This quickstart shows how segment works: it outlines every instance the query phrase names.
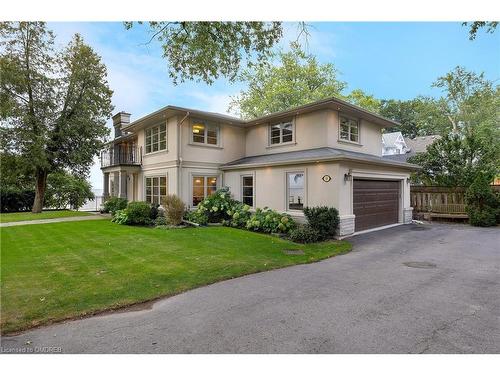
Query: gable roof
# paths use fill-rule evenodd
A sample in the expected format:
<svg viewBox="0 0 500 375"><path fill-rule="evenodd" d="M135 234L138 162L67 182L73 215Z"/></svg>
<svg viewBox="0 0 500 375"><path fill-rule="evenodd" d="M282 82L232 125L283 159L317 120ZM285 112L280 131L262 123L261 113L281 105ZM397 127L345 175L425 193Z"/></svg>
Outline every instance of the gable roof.
<svg viewBox="0 0 500 375"><path fill-rule="evenodd" d="M325 161L346 160L355 161L363 163L378 164L409 169L419 169L420 167L416 165L403 162L388 160L378 156L351 151L338 149L329 147L323 147L312 149L286 152L253 156L242 158L225 164L219 167L223 170L260 167L264 167L274 165L281 165Z"/></svg>
<svg viewBox="0 0 500 375"><path fill-rule="evenodd" d="M245 120L236 117L218 113L168 105L152 113L142 117L128 124L121 130L129 131L146 124L175 115L185 116L187 114L226 122L230 124L244 127L251 126L272 121L291 116L310 112L321 109L330 109L357 116L361 118L369 121L382 127L390 127L400 125L398 122L386 118L380 115L335 97L331 97L326 99L320 100L304 105L258 117L250 120Z"/></svg>
<svg viewBox="0 0 500 375"><path fill-rule="evenodd" d="M425 152L428 146L432 144L435 141L440 139L442 137L439 135L431 135L427 136L422 136L416 137L412 139L408 138L404 138L407 145L412 151L416 153Z"/></svg>

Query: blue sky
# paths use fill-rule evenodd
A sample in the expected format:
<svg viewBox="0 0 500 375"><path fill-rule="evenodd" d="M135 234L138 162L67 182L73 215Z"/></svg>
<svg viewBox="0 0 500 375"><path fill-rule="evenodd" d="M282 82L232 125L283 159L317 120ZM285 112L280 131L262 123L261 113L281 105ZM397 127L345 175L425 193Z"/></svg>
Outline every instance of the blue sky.
<svg viewBox="0 0 500 375"><path fill-rule="evenodd" d="M434 80L459 65L478 72L485 72L487 79L500 80L500 33L490 34L480 31L475 41L469 41L467 29L459 23L395 23L373 22L356 23L342 22L320 23L307 22L311 27L307 50L317 56L319 62L333 62L341 74L340 78L348 83L348 90L359 88L379 98L409 99L419 95L439 96L440 92L430 87ZM231 97L237 94L244 86L220 80L209 86L202 83L189 82L174 86L168 77L166 61L161 57L163 51L157 42L146 44L149 39L147 27L137 25L127 32L121 23L49 23L49 27L56 32L58 42L62 47L77 31L101 55L107 67L110 86L114 90L113 101L116 111L124 110L131 113L133 120L169 104L225 113ZM286 48L289 42L297 37L297 24L286 24L281 48ZM90 178L94 188L102 189L102 176L98 165L93 165Z"/></svg>

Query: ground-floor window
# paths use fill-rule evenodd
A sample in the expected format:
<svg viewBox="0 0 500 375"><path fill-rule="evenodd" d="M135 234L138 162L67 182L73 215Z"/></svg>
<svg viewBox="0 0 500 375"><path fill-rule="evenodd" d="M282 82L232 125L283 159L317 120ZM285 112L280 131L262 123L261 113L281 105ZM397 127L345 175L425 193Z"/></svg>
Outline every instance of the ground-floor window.
<svg viewBox="0 0 500 375"><path fill-rule="evenodd" d="M211 176L193 176L193 192L192 201L193 206L197 206L204 198L213 194L217 189L217 177Z"/></svg>
<svg viewBox="0 0 500 375"><path fill-rule="evenodd" d="M254 207L254 187L253 176L242 176L242 202L247 205L251 207Z"/></svg>
<svg viewBox="0 0 500 375"><path fill-rule="evenodd" d="M153 177L145 177L146 187L146 201L152 203L157 204L161 204L162 200L167 194L167 178L164 176L157 176Z"/></svg>
<svg viewBox="0 0 500 375"><path fill-rule="evenodd" d="M305 189L304 190L305 182L305 175L303 171L299 172L287 172L287 210L303 210L304 205Z"/></svg>

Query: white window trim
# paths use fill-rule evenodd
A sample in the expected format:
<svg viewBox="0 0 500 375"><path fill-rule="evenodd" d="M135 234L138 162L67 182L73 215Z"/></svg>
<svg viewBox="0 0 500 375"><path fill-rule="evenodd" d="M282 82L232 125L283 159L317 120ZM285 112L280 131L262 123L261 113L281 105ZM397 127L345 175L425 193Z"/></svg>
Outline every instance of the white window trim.
<svg viewBox="0 0 500 375"><path fill-rule="evenodd" d="M145 175L143 178L143 201L147 202L151 204L153 202L148 201L147 198L147 191L146 193L147 184L146 179L149 178L156 178L165 177L166 179L166 195L170 194L169 193L169 181L168 172L164 174ZM161 205L161 193L159 201L160 200L159 204ZM150 195L153 196L153 194Z"/></svg>
<svg viewBox="0 0 500 375"><path fill-rule="evenodd" d="M255 177L255 173L247 173L245 174L241 174L240 177L240 194L241 202L244 203L243 200L243 186L244 188L243 182L243 178L246 177L252 177L252 193L253 193L252 197L253 201L253 205L249 206L254 209L256 206L256 188Z"/></svg>
<svg viewBox="0 0 500 375"><path fill-rule="evenodd" d="M222 148L221 143L221 128L220 123L212 122L207 120L196 118L190 120L190 125L189 129L190 133L189 140L189 144L195 146L207 147L218 148ZM193 126L195 122L199 122L205 124L204 142L195 142L194 139ZM208 125L215 125L217 132L217 144L211 144L207 143L208 138L207 135L208 129Z"/></svg>
<svg viewBox="0 0 500 375"><path fill-rule="evenodd" d="M148 127L144 130L144 155L148 156L154 154L164 152L168 152L168 125L165 121L165 149L163 149L156 151L147 152L147 145L146 141L147 137L147 131L154 128L162 126L164 124L159 124ZM159 142L158 142L158 148L159 146Z"/></svg>
<svg viewBox="0 0 500 375"><path fill-rule="evenodd" d="M338 118L338 142L351 144L356 145L361 145L361 119L341 113L339 113ZM357 127L358 129L358 140L357 142L349 140L343 139L341 137L341 118L343 117L352 120L356 121L358 125Z"/></svg>
<svg viewBox="0 0 500 375"><path fill-rule="evenodd" d="M194 187L193 182L193 178L196 177L203 177L206 181L206 178L215 177L217 178L216 189L218 191L221 187L221 178L222 178L220 173L212 173L200 172L198 173L194 172L190 172L189 189L189 197L188 195L189 202L188 207L194 208L198 206L193 205L193 189ZM207 186L205 183L204 188L204 198L206 198Z"/></svg>
<svg viewBox="0 0 500 375"><path fill-rule="evenodd" d="M298 213L303 214L303 210L289 209L289 196L288 179L288 175L292 173L303 173L304 175L304 198L303 207L307 207L307 201L308 201L307 197L308 193L307 184L307 168L303 168L305 169L299 169L285 170L285 176L284 174L285 184L285 212L295 213L296 214Z"/></svg>
<svg viewBox="0 0 500 375"><path fill-rule="evenodd" d="M278 147L283 146L292 145L296 144L296 125L295 116L289 120L281 121L277 122L269 123L267 127L268 131L268 148ZM274 144L271 143L272 127L272 126L280 124L285 124L287 123L291 123L292 127L292 140L287 142L282 142ZM283 136L282 134L282 130L280 135L280 139L281 141Z"/></svg>

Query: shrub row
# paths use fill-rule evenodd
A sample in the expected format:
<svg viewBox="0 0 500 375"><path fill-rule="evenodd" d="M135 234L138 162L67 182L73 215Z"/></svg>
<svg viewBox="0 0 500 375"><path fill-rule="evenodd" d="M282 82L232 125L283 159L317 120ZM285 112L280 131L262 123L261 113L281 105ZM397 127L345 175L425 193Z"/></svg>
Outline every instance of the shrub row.
<svg viewBox="0 0 500 375"><path fill-rule="evenodd" d="M337 209L330 207L307 207L303 210L308 222L308 225L297 225L290 215L277 212L268 208L257 208L253 213L249 206L232 199L228 188L222 188L212 195L206 198L198 205L197 209L186 214L186 219L202 225L220 221L223 225L260 232L286 234L293 242L307 243L321 241L335 236L339 223L339 215Z"/></svg>
<svg viewBox="0 0 500 375"><path fill-rule="evenodd" d="M8 188L0 188L0 212L5 213L12 212L27 211L31 211L34 202L35 192L32 190L20 190Z"/></svg>

